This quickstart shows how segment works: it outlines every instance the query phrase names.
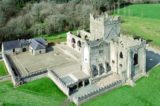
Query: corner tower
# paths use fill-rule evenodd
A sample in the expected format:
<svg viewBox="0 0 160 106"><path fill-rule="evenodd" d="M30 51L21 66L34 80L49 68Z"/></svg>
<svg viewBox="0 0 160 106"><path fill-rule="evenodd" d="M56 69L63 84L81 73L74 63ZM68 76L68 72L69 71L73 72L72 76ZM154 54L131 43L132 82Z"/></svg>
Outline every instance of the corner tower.
<svg viewBox="0 0 160 106"><path fill-rule="evenodd" d="M105 40L110 40L120 36L120 17L118 17L108 16L108 14L104 14L100 16L97 17L91 14L90 15L90 26L91 40L95 40L103 38Z"/></svg>

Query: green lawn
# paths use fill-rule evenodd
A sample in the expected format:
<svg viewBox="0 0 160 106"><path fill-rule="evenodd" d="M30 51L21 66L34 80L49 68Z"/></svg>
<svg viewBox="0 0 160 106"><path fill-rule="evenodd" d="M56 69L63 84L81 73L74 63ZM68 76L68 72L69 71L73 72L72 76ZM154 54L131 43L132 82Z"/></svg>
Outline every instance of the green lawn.
<svg viewBox="0 0 160 106"><path fill-rule="evenodd" d="M64 101L66 100L66 96L62 93L52 81L47 78L42 78L42 79L34 81L31 82L23 85L17 88L13 88L12 83L9 81L0 83L0 105L1 106L1 104L7 106L57 106L64 105Z"/></svg>
<svg viewBox="0 0 160 106"><path fill-rule="evenodd" d="M134 4L136 5L131 5L126 7L119 10L119 14L125 16L134 16L144 18L159 19L160 19L160 10L159 12L160 8L160 4Z"/></svg>
<svg viewBox="0 0 160 106"><path fill-rule="evenodd" d="M140 79L136 82L136 86L135 87L125 86L114 90L110 92L104 94L93 99L88 102L83 104L82 106L159 106L160 100L160 66L155 68L151 71L149 77Z"/></svg>
<svg viewBox="0 0 160 106"><path fill-rule="evenodd" d="M45 39L49 42L60 43L61 42L65 42L66 40L67 35L65 34L68 32L61 32L63 33L59 33L50 35L43 35L38 37L43 37ZM77 30L73 30L75 31L70 31L76 35Z"/></svg>
<svg viewBox="0 0 160 106"><path fill-rule="evenodd" d="M57 106L64 105L75 106L73 105L75 104L66 102L67 97L62 93L52 81L47 78L42 78L42 79L30 82L21 86L17 88L13 88L12 83L9 81L0 83L0 105L11 106L32 106L36 104L36 106ZM141 79L136 82L136 86L135 87L125 86L119 88L103 94L95 98L90 100L82 105L83 106L137 106L158 106L160 102L160 66L157 67L151 70L149 77L146 77Z"/></svg>
<svg viewBox="0 0 160 106"><path fill-rule="evenodd" d="M7 70L3 61L0 61L0 76L3 76L8 74L7 71Z"/></svg>
<svg viewBox="0 0 160 106"><path fill-rule="evenodd" d="M121 16L122 20L122 27L121 29L124 34L129 34L133 36L139 36L146 39L147 40L152 40L151 44L153 45L160 46L160 10L160 4L138 4L134 5L131 5L127 7L123 8L119 10L119 15Z"/></svg>

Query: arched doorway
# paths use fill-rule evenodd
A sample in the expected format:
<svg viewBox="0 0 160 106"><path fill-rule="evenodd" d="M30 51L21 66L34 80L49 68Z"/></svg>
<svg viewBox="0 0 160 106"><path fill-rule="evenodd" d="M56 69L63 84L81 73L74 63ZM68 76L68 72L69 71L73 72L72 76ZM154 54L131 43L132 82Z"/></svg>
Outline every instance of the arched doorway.
<svg viewBox="0 0 160 106"><path fill-rule="evenodd" d="M26 48L23 48L22 51L25 52L27 51Z"/></svg>

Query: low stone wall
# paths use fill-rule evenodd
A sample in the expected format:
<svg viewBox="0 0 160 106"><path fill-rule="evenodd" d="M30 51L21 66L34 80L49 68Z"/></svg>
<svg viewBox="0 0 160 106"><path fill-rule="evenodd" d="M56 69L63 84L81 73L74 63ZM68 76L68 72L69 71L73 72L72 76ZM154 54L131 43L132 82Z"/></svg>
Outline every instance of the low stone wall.
<svg viewBox="0 0 160 106"><path fill-rule="evenodd" d="M7 76L1 76L0 78L0 82L6 81L11 79L11 76L9 75L5 75Z"/></svg>
<svg viewBox="0 0 160 106"><path fill-rule="evenodd" d="M20 79L25 83L26 82L28 82L39 79L47 76L48 71L46 70L39 70L41 71L37 71L33 73L28 74L30 75L24 76Z"/></svg>
<svg viewBox="0 0 160 106"><path fill-rule="evenodd" d="M63 82L62 80L61 82L61 80L55 72L51 70L48 70L48 76L51 80L55 81L54 82L64 93L65 94L68 96L69 96L69 89Z"/></svg>
<svg viewBox="0 0 160 106"><path fill-rule="evenodd" d="M15 76L14 71L13 73L12 67L7 57L4 53L2 53L2 57L3 59L9 74L11 75L11 78L14 86L15 86L19 85L19 81L17 80L17 76Z"/></svg>
<svg viewBox="0 0 160 106"><path fill-rule="evenodd" d="M109 85L101 87L102 88L96 89L86 94L79 97L74 97L71 99L75 102L73 103L76 103L76 105L79 105L87 101L92 98L97 96L105 92L107 92L122 85L122 81L121 80L117 81Z"/></svg>

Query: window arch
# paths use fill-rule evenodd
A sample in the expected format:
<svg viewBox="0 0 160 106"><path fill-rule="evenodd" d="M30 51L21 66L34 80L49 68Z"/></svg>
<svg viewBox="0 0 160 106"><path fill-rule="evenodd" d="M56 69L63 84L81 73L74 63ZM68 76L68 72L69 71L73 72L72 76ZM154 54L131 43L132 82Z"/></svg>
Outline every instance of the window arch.
<svg viewBox="0 0 160 106"><path fill-rule="evenodd" d="M73 37L71 41L72 43L76 43L75 39Z"/></svg>
<svg viewBox="0 0 160 106"><path fill-rule="evenodd" d="M80 48L81 46L81 42L79 41L78 40L77 44Z"/></svg>
<svg viewBox="0 0 160 106"><path fill-rule="evenodd" d="M134 55L134 65L137 65L138 63L138 54L136 52Z"/></svg>
<svg viewBox="0 0 160 106"><path fill-rule="evenodd" d="M122 60L123 56L123 53L121 51L119 56Z"/></svg>

